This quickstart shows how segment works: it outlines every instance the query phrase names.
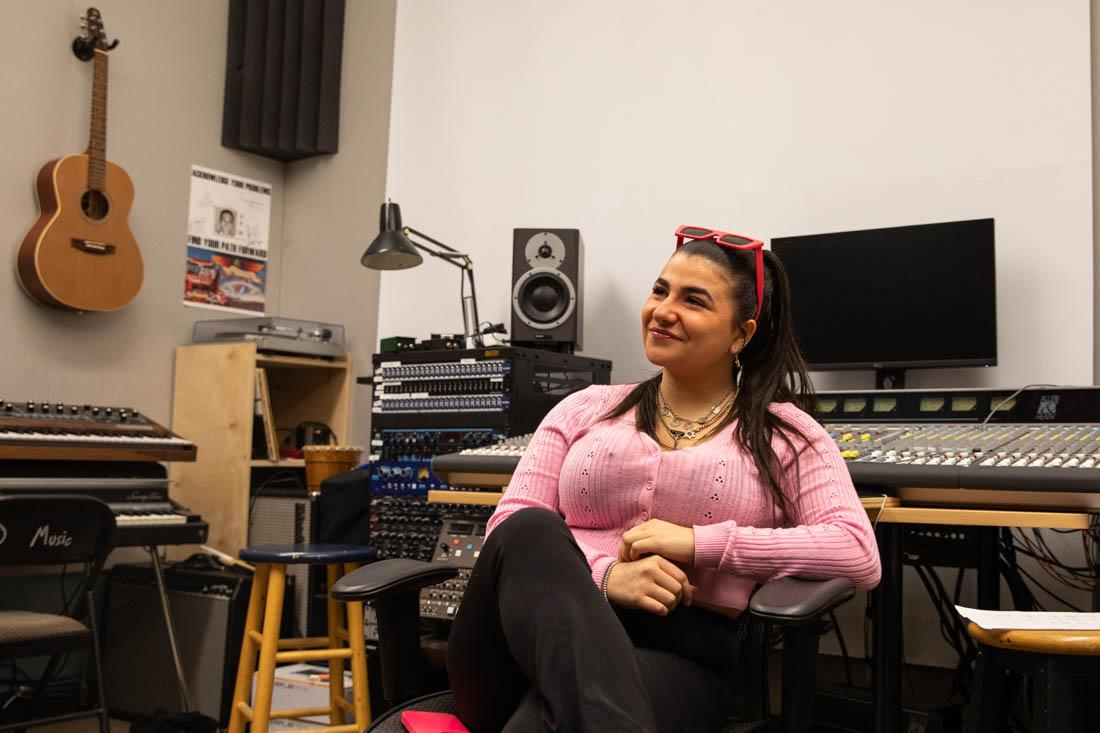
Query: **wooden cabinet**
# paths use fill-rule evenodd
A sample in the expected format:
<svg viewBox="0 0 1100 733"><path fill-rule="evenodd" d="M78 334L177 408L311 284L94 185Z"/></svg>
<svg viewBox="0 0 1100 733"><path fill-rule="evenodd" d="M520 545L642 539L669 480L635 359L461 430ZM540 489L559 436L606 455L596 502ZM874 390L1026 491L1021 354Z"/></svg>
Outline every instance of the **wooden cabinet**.
<svg viewBox="0 0 1100 733"><path fill-rule="evenodd" d="M305 464L299 459L275 461L253 459L256 367L266 370L275 424L279 430L291 430L302 422L320 422L330 427L339 441L348 441L349 403L352 378L350 358L327 359L258 352L254 343L198 344L177 347L176 354L172 422L173 431L198 445L197 461L172 464L172 498L202 515L210 525L208 545L233 555L247 545L250 492L253 470L283 466L299 468Z"/></svg>

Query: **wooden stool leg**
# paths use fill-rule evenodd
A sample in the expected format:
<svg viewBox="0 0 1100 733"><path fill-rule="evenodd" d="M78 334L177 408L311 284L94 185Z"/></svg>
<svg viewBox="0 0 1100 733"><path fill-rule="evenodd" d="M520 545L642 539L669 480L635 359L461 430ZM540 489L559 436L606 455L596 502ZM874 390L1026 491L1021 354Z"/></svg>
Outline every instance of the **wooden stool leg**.
<svg viewBox="0 0 1100 733"><path fill-rule="evenodd" d="M364 607L362 601L350 601L346 603L347 624L349 644L352 653L351 664L353 683L353 695L356 725L361 729L365 729L371 722L370 700L366 664L366 654L364 630ZM349 563L345 565L345 574L357 569L357 564Z"/></svg>
<svg viewBox="0 0 1100 733"><path fill-rule="evenodd" d="M250 733L267 733L270 716L276 660L276 655L278 651L282 608L285 590L286 572L286 564L273 564L270 571L263 626L261 646L259 652L259 664L252 723Z"/></svg>
<svg viewBox="0 0 1100 733"><path fill-rule="evenodd" d="M257 647L250 637L249 631L259 631L263 615L263 610L267 594L268 580L271 566L267 564L257 564L253 579L243 636L228 730L231 733L243 733L247 721L237 706L241 702L248 704L251 698L251 682L256 663Z"/></svg>
<svg viewBox="0 0 1100 733"><path fill-rule="evenodd" d="M326 600L329 649L343 648L343 643L338 634L338 630L342 627L340 602L332 598L331 591L334 584L341 576L339 564L330 564L326 566L328 595ZM329 663L329 685L330 725L341 725L345 723L344 709L336 702L344 698L343 673L344 664L342 659L331 659Z"/></svg>
<svg viewBox="0 0 1100 733"><path fill-rule="evenodd" d="M1072 678L1066 667L1065 660L1055 655L1047 655L1045 660L1038 662L1033 683L1033 714L1032 729L1033 733L1062 733L1072 730Z"/></svg>

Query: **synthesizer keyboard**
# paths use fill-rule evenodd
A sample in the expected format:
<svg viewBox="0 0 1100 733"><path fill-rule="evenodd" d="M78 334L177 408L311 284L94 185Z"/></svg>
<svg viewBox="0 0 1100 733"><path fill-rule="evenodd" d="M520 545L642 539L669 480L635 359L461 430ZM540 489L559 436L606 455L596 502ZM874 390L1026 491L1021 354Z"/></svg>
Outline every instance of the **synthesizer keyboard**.
<svg viewBox="0 0 1100 733"><path fill-rule="evenodd" d="M106 502L115 514L117 526L115 547L156 545L201 544L206 541L209 525L198 515L179 505L168 497L169 482L164 467L157 463L100 463L82 462L0 461L0 494L76 494L92 496Z"/></svg>
<svg viewBox="0 0 1100 733"><path fill-rule="evenodd" d="M28 401L20 402L0 400L0 459L27 459L73 461L115 460L120 461L194 461L197 446L131 408Z"/></svg>

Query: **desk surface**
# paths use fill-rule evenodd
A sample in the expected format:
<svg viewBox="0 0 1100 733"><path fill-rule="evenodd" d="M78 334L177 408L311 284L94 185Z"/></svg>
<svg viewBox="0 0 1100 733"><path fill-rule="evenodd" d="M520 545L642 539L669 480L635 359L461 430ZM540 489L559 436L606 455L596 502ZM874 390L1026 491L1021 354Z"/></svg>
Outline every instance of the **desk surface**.
<svg viewBox="0 0 1100 733"><path fill-rule="evenodd" d="M901 506L897 497L864 497L861 502L873 521L902 524L923 524L1074 529L1088 529L1090 517L1087 513L1027 510L983 509L969 509L953 507L917 507ZM464 491L429 491L428 502L488 505L495 505L502 496L502 492L468 490Z"/></svg>
<svg viewBox="0 0 1100 733"><path fill-rule="evenodd" d="M863 505L872 521L903 524L928 524L1003 527L1050 528L1069 529L1089 529L1090 514L1084 513L1034 510L972 509L953 507L923 507L901 506L899 502L891 504L888 497L886 507L882 508L882 498L862 498Z"/></svg>

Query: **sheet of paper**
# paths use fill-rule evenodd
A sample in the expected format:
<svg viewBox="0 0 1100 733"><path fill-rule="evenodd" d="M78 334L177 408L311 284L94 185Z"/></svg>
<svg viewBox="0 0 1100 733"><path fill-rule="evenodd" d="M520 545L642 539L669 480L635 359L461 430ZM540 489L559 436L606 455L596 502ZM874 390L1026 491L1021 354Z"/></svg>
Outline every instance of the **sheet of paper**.
<svg viewBox="0 0 1100 733"><path fill-rule="evenodd" d="M1019 629L1050 630L1100 630L1100 613L1045 612L998 611L975 609L959 606L955 606L957 613L961 616L988 630Z"/></svg>

